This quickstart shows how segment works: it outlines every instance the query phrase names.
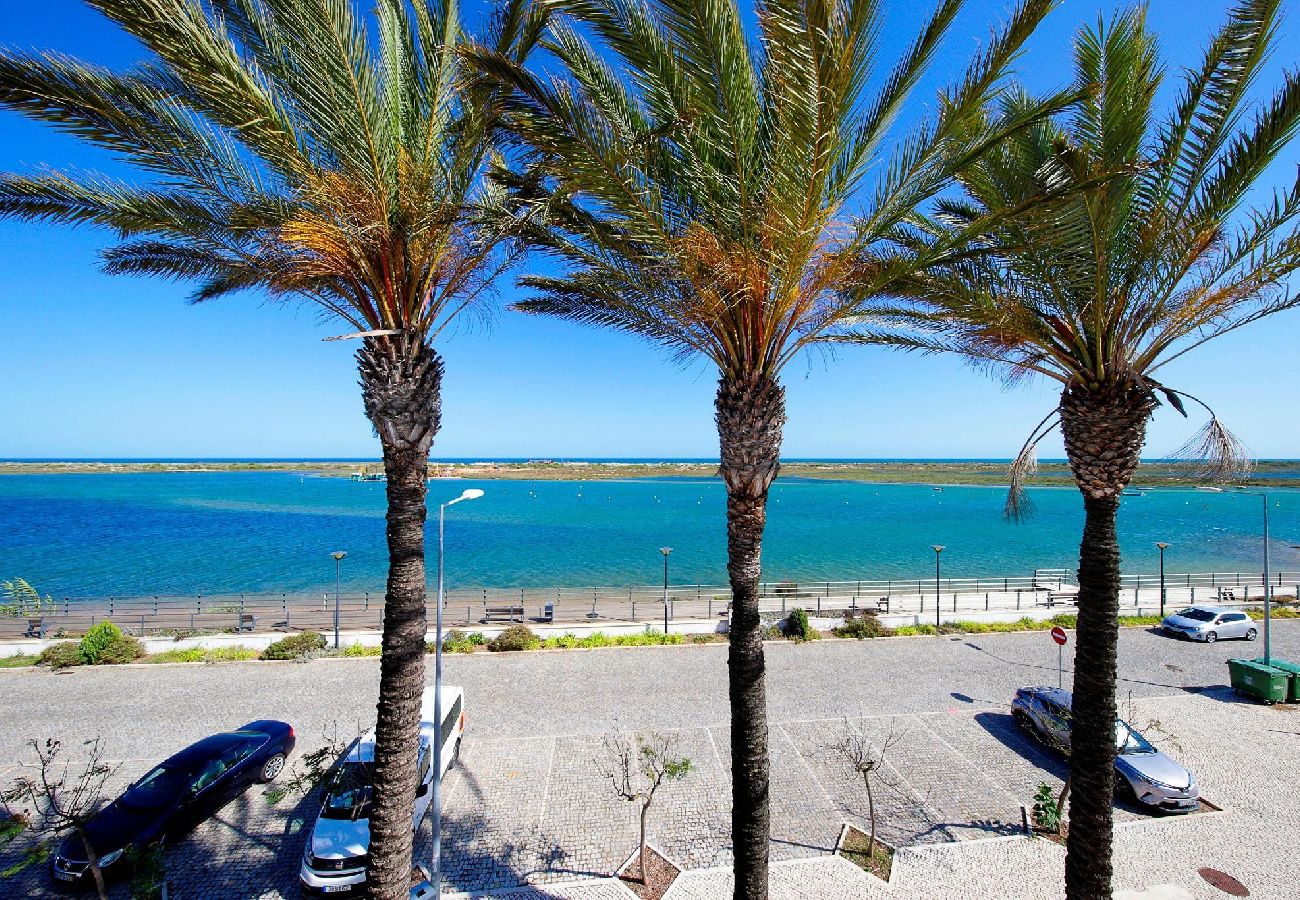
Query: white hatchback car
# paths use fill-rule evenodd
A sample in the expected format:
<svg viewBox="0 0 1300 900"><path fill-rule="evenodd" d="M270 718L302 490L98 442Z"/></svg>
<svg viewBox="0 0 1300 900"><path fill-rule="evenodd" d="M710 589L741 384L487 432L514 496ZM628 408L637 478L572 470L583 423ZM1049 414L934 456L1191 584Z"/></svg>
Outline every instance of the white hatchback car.
<svg viewBox="0 0 1300 900"><path fill-rule="evenodd" d="M321 809L308 837L300 871L301 892L307 897L361 895L365 892L375 735L372 731L353 742L339 759L328 781ZM433 777L433 742L440 737L442 746L442 776L456 764L465 725L463 689L444 685L442 689L443 722L440 729L434 722L434 688L427 688L423 695L418 757L419 775L413 826L417 831L430 806Z"/></svg>
<svg viewBox="0 0 1300 900"><path fill-rule="evenodd" d="M1239 610L1224 607L1205 605L1197 605L1182 610L1163 619L1160 627L1167 633L1209 643L1226 638L1239 638L1254 642L1259 632L1249 615Z"/></svg>

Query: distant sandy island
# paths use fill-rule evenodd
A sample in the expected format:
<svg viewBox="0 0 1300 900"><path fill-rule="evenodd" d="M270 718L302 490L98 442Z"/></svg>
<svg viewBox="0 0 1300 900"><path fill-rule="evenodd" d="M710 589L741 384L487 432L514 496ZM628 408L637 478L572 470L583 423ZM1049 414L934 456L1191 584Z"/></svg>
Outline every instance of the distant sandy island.
<svg viewBox="0 0 1300 900"><path fill-rule="evenodd" d="M430 462L429 474L431 478L585 481L657 478L710 478L716 475L717 463L664 462L498 461L485 460L473 462ZM1007 482L1007 463L983 461L945 462L924 461L834 462L794 461L782 464L782 478L946 485L1001 485ZM357 472L381 473L383 466L374 461L262 461L240 462L196 461L159 461L144 462L96 461L0 462L0 475L43 474L139 474L221 472L297 472L327 477L348 477ZM1143 463L1134 480L1134 488L1185 486L1198 484L1191 469L1166 462ZM1261 461L1246 485L1300 486L1300 461ZM1069 467L1062 462L1043 462L1031 484L1067 486L1071 483Z"/></svg>

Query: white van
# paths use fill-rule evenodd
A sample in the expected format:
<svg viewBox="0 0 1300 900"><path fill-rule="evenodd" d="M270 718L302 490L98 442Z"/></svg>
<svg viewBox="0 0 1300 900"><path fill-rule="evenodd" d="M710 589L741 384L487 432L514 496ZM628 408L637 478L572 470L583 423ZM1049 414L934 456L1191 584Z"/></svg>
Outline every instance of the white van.
<svg viewBox="0 0 1300 900"><path fill-rule="evenodd" d="M307 840L300 875L303 896L363 894L365 889L375 735L373 730L354 742L340 758L329 777L320 811ZM419 774L413 828L417 831L430 806L433 776L433 742L441 738L443 775L457 762L465 724L463 689L443 685L442 692L443 723L440 730L435 724L433 687L423 692L418 758Z"/></svg>

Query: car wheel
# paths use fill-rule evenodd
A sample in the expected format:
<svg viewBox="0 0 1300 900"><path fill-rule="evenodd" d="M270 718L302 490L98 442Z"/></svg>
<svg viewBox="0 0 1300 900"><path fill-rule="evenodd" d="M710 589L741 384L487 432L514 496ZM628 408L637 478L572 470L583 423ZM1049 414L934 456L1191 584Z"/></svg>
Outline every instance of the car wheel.
<svg viewBox="0 0 1300 900"><path fill-rule="evenodd" d="M1209 631L1204 636L1204 641L1207 643L1213 643L1217 641L1217 633L1213 631Z"/></svg>
<svg viewBox="0 0 1300 900"><path fill-rule="evenodd" d="M455 744L451 758L448 764L448 770L454 769L458 765L461 746L461 740L457 740L456 744Z"/></svg>
<svg viewBox="0 0 1300 900"><path fill-rule="evenodd" d="M277 753L264 762L259 775L259 780L263 783L269 783L279 776L283 770L286 760L285 754L281 753Z"/></svg>
<svg viewBox="0 0 1300 900"><path fill-rule="evenodd" d="M1245 635L1245 639L1248 641L1254 641L1257 639L1258 633L1255 628L1249 628Z"/></svg>

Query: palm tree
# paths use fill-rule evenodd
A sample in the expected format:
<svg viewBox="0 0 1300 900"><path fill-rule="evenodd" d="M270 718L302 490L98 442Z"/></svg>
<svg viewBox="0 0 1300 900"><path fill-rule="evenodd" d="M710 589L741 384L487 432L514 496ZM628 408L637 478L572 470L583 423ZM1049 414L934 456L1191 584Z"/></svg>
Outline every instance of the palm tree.
<svg viewBox="0 0 1300 900"><path fill-rule="evenodd" d="M372 20L350 0L87 0L146 47L150 59L122 73L54 54L0 53L0 104L119 155L142 176L133 182L82 172L0 176L0 216L102 226L115 231L120 241L102 254L107 272L198 282L191 299L199 303L246 289L314 304L362 340L356 355L365 410L379 437L387 477L389 568L385 606L371 827L370 890L378 898L405 898L408 894L426 629L424 535L427 458L440 422L441 358L432 346L446 327L482 296L516 252L492 211L502 193L479 178L493 143L493 88L464 67L458 49L465 42L456 1L375 0ZM509 59L523 56L540 32L540 17L511 0L496 14L483 39Z"/></svg>
<svg viewBox="0 0 1300 900"><path fill-rule="evenodd" d="M732 592L729 662L735 897L766 898L769 831L769 781L763 651L758 600L767 493L777 474L786 401L779 375L786 364L844 315L847 285L869 293L886 274L859 264L862 253L948 183L951 173L1021 123L1002 121L986 131L969 121L999 88L1004 70L1055 0L1026 0L956 85L941 96L937 116L913 126L890 157L882 146L963 2L944 0L874 94L865 90L878 61L879 6L871 0L766 0L758 6L757 39L749 37L735 0L558 0L544 46L558 59L561 75L545 79L487 50L471 54L482 70L514 89L503 107L505 128L515 136L521 172L495 175L510 187L531 243L558 263L558 273L521 279L535 293L516 308L643 335L685 358L704 357L718 368L715 409L727 503L728 570ZM867 168L884 162L883 173L872 188L863 187ZM851 221L846 208L860 198L862 217ZM1033 122L1042 114L1026 107L1020 120Z"/></svg>
<svg viewBox="0 0 1300 900"><path fill-rule="evenodd" d="M1069 114L1022 131L958 176L965 196L939 202L934 220L918 220L900 238L907 250L950 260L908 279L899 299L873 305L849 339L956 353L1016 377L1037 374L1061 383L1060 404L1033 432L1012 468L1011 517L1023 512L1021 486L1033 465L1035 445L1059 422L1086 516L1080 551L1070 818L1065 875L1068 898L1094 900L1111 894L1112 811L1120 553L1114 528L1121 495L1137 467L1150 415L1164 401L1185 415L1182 394L1156 380L1161 366L1220 335L1297 304L1284 281L1300 264L1300 182L1273 193L1271 200L1248 208L1246 198L1300 124L1300 80L1291 74L1252 114L1249 97L1276 37L1279 0L1242 0L1207 47L1202 64L1185 72L1177 99L1163 116L1154 106L1162 68L1141 6L1079 33L1074 44L1075 81L1088 94ZM1240 471L1239 445L1211 413L1209 426L1184 452L1205 461L1205 474L1226 476ZM1012 95L993 119L1028 101ZM962 239L974 231L985 235L973 243Z"/></svg>

